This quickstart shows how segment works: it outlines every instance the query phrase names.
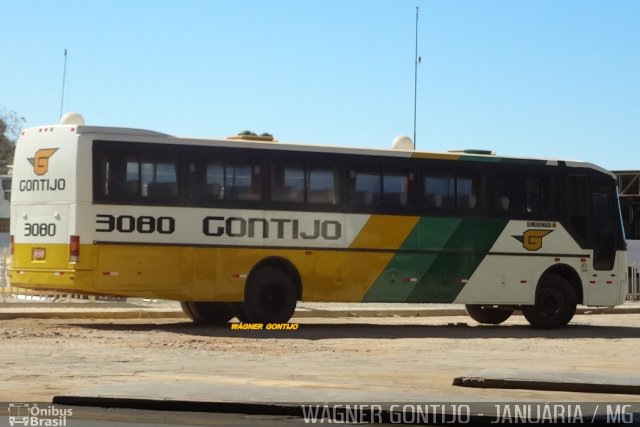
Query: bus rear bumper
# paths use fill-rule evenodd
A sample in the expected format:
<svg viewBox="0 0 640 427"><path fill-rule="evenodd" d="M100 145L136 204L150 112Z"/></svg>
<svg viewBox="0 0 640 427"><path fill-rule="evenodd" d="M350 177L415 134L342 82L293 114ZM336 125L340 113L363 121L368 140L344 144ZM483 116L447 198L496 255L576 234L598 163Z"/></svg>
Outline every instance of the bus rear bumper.
<svg viewBox="0 0 640 427"><path fill-rule="evenodd" d="M10 283L12 287L40 290L69 292L70 291L80 293L86 292L91 293L93 289L78 286L78 283L91 283L92 271L88 270L59 270L37 269L28 269L12 268L10 271Z"/></svg>

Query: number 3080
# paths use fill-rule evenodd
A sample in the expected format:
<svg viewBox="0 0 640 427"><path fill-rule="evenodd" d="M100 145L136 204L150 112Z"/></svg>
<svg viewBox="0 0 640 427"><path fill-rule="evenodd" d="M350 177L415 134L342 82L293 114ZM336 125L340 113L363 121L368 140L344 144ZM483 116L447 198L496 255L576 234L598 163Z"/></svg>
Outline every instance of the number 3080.
<svg viewBox="0 0 640 427"><path fill-rule="evenodd" d="M56 232L56 223L25 223L24 233L26 237L35 236L55 236Z"/></svg>

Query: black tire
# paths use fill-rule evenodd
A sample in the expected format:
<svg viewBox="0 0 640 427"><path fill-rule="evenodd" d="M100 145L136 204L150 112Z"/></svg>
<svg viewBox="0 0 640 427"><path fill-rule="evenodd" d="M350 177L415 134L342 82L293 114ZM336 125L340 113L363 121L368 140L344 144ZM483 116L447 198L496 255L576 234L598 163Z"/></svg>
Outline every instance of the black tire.
<svg viewBox="0 0 640 427"><path fill-rule="evenodd" d="M235 316L232 303L222 302L204 302L189 301L185 302L181 302L181 306L184 312L196 323L210 324L213 325L226 323Z"/></svg>
<svg viewBox="0 0 640 427"><path fill-rule="evenodd" d="M295 283L291 277L280 269L272 267L264 267L251 274L249 281L245 288L245 299L240 308L240 320L243 321L259 323L284 323L288 322L294 313L297 301L297 295Z"/></svg>
<svg viewBox="0 0 640 427"><path fill-rule="evenodd" d="M514 310L510 309L504 309L490 305L483 305L467 304L465 307L468 315L474 320L479 323L496 325L504 322L513 314Z"/></svg>
<svg viewBox="0 0 640 427"><path fill-rule="evenodd" d="M238 320L243 323L249 323L254 322L245 314L244 309L244 303L240 302L238 303L232 303L234 312Z"/></svg>
<svg viewBox="0 0 640 427"><path fill-rule="evenodd" d="M536 293L535 305L529 306L522 306L522 310L523 314L532 327L538 329L551 329L563 327L569 323L575 314L577 303L576 291L568 281L561 277L553 274L550 274L543 277L537 288Z"/></svg>

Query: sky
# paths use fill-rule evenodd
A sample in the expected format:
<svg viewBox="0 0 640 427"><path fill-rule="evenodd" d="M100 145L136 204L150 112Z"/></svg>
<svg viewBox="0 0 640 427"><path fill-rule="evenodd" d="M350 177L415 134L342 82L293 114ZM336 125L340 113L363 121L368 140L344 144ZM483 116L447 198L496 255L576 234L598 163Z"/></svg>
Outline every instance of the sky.
<svg viewBox="0 0 640 427"><path fill-rule="evenodd" d="M58 123L61 110L80 112L89 125L145 128L179 136L224 137L246 130L272 133L279 141L325 145L388 148L396 135L414 135L414 92L417 100L416 140L417 150L442 152L452 149L490 149L499 155L584 160L612 170L640 170L640 1L632 0L224 0L0 0L0 39L4 41L0 66L0 111L13 111L25 119L25 127ZM419 7L417 92L414 85L416 38L416 7Z"/></svg>

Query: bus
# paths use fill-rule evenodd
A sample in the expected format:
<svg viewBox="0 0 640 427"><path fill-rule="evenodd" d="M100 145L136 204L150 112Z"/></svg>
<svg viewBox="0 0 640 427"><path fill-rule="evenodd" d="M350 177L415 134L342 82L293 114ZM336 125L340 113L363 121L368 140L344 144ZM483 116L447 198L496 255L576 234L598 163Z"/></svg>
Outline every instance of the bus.
<svg viewBox="0 0 640 427"><path fill-rule="evenodd" d="M617 177L623 226L627 244L627 254L629 269L629 279L627 299L634 300L640 300L640 276L639 272L640 268L640 170L624 170L622 171L612 171Z"/></svg>
<svg viewBox="0 0 640 427"><path fill-rule="evenodd" d="M387 150L287 144L253 136L222 139L189 139L146 130L87 126L80 115L70 115L57 124L24 129L15 150L11 206L12 284L19 287L89 294L176 300L194 321L212 324L226 323L236 316L241 322L280 323L290 321L298 301L328 302L463 303L472 319L485 324L500 324L520 310L533 328L561 328L571 320L578 304L609 307L624 303L627 286L627 258L614 175L592 164L571 161L509 158L478 150L438 153L414 151L404 138Z"/></svg>
<svg viewBox="0 0 640 427"><path fill-rule="evenodd" d="M624 171L613 171L618 180L618 184L623 225L627 243L628 261L629 265L637 269L640 268L640 170L626 170Z"/></svg>

